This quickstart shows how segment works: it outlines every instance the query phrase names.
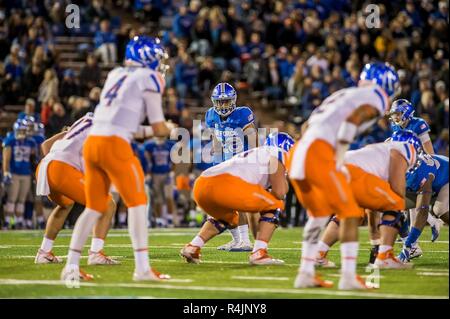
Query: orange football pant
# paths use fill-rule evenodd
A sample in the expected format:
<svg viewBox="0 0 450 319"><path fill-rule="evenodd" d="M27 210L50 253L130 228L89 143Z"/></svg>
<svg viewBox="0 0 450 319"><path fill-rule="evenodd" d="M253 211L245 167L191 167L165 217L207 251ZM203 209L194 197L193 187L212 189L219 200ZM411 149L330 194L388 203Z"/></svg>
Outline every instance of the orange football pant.
<svg viewBox="0 0 450 319"><path fill-rule="evenodd" d="M86 202L84 187L84 177L83 173L72 166L64 162L56 160L52 160L48 165L47 170L47 179L50 190L49 199L61 207L67 207L72 205L76 202L84 206ZM40 168L40 164L36 171L36 176L38 176L38 172Z"/></svg>
<svg viewBox="0 0 450 319"><path fill-rule="evenodd" d="M347 167L351 176L351 181L350 185L355 198L359 206L376 211L386 211L390 210L397 211L405 209L405 200L392 190L389 183L374 175L369 173L354 165L348 164Z"/></svg>
<svg viewBox="0 0 450 319"><path fill-rule="evenodd" d="M228 174L219 174L221 175L207 177L203 176L198 177L194 184L193 193L195 202L209 215L218 220L226 223L233 227L238 225L239 219L238 211L242 211L252 213L258 213L278 209L284 209L284 202L278 199L259 185L252 184L245 181L238 177Z"/></svg>
<svg viewBox="0 0 450 319"><path fill-rule="evenodd" d="M107 210L108 196L111 183L115 186L127 207L134 207L147 204L147 199L144 188L144 173L137 157L135 156L129 143L120 137L114 136L89 136L86 141L83 150L83 155L85 163L85 181L86 207L102 213Z"/></svg>
<svg viewBox="0 0 450 319"><path fill-rule="evenodd" d="M334 214L341 218L352 217L359 217L363 216L363 211L358 205L355 199L351 188L344 175L336 169L335 152L332 146L324 140L315 140L309 147L306 154L305 163L305 180L290 179L297 197L312 217L325 217ZM288 164L293 166L292 159L288 159ZM289 156L290 158L293 154L294 147Z"/></svg>

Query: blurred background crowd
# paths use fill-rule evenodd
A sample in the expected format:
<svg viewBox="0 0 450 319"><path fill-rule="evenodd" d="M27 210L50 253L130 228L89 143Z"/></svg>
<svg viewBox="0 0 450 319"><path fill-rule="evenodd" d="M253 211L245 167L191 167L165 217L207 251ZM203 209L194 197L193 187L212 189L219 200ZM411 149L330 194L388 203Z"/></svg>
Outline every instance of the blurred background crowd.
<svg viewBox="0 0 450 319"><path fill-rule="evenodd" d="M219 81L229 81L238 90L238 105L249 105L255 112L259 127L277 127L298 137L298 128L328 95L342 88L356 85L362 65L373 60L388 61L398 69L402 87L400 97L409 99L416 108L416 115L425 119L431 127L431 135L436 153L448 155L449 68L448 25L448 1L415 0L398 1L324 0L258 0L248 1L226 0L92 0L67 1L63 0L0 0L0 135L5 139L20 112L43 124L46 138L53 135L86 113L95 109L107 72L123 61L126 42L135 35L145 33L160 37L169 54L169 70L166 75L167 87L164 94L164 108L167 119L192 130L192 118L202 119L209 105L211 89ZM356 148L386 139L390 134L388 122L381 119L376 126L357 140L351 147ZM192 167L179 168L169 167L177 175L172 178L175 192L188 192L192 177ZM302 224L305 215L293 196L288 198L288 225ZM80 26L75 28L68 28L66 6L75 3L80 9ZM373 28L367 26L368 4L376 4L380 15L379 25ZM185 210L188 217L192 208L185 193L185 203L176 203ZM136 147L145 155L144 145ZM184 218L184 222L195 221L193 217ZM175 199L184 198L175 193Z"/></svg>

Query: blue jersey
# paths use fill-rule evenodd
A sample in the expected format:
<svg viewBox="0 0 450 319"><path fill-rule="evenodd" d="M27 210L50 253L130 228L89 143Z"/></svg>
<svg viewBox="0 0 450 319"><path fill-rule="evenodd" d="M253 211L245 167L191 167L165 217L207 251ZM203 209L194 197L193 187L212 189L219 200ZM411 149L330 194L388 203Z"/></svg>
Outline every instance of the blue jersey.
<svg viewBox="0 0 450 319"><path fill-rule="evenodd" d="M205 120L207 127L213 129L215 137L222 144L222 156L221 157L214 156L215 165L229 159L235 155L244 151L247 151L249 147L247 139L243 136L243 129L250 124L254 122L254 115L252 111L249 107L243 106L241 107L236 107L234 111L225 118L223 118L215 112L214 108L210 108L206 113Z"/></svg>
<svg viewBox="0 0 450 319"><path fill-rule="evenodd" d="M151 156L151 167L150 169L151 173L161 174L170 173L172 164L171 163L170 152L172 148L176 142L169 140L164 141L164 143L160 144L153 140L150 140L144 144L144 148L146 152L148 152Z"/></svg>
<svg viewBox="0 0 450 319"><path fill-rule="evenodd" d="M208 140L200 140L197 138L193 138L191 141L193 156L194 168L198 170L203 171L213 166L213 159L211 155L212 147L212 141Z"/></svg>
<svg viewBox="0 0 450 319"><path fill-rule="evenodd" d="M132 149L135 155L139 160L141 165L144 172L145 173L149 172L148 171L148 162L145 156L144 145L138 144L137 142L133 141L132 140L131 145Z"/></svg>
<svg viewBox="0 0 450 319"><path fill-rule="evenodd" d="M6 139L3 142L3 147L11 147L12 153L11 151L10 171L12 174L21 175L30 175L32 170L31 165L31 155L36 149L36 143L32 138L16 139L14 135L8 135Z"/></svg>
<svg viewBox="0 0 450 319"><path fill-rule="evenodd" d="M448 157L443 156L439 155L427 155L421 157L421 163L419 167L412 172L406 175L407 190L411 192L418 192L428 178L429 174L434 175L434 180L432 184L432 189L433 193L438 193L444 185L448 184L449 176L449 161Z"/></svg>
<svg viewBox="0 0 450 319"><path fill-rule="evenodd" d="M414 132L417 136L419 136L430 131L429 125L426 122L426 121L421 118L415 117L413 117L409 122L405 128L401 128L400 126L393 124L391 124L391 128L393 132L395 132L401 130L410 130Z"/></svg>

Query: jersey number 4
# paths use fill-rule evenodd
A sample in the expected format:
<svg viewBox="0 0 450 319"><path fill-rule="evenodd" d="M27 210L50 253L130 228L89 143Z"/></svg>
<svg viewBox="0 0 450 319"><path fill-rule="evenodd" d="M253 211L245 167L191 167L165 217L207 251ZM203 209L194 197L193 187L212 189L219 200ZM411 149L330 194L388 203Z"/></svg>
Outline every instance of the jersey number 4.
<svg viewBox="0 0 450 319"><path fill-rule="evenodd" d="M127 77L127 75L126 75L122 77L106 92L105 99L109 100L108 101L106 105L109 106L110 106L112 102L117 96L117 94L120 88Z"/></svg>

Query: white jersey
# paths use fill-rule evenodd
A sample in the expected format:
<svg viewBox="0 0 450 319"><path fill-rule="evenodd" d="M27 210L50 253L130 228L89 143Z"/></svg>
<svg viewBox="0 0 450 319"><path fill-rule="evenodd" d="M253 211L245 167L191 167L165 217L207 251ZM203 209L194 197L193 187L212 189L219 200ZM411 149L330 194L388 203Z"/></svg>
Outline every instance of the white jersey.
<svg viewBox="0 0 450 319"><path fill-rule="evenodd" d="M266 189L270 186L269 179L269 174L276 172L276 167L271 167L271 163L270 158L273 157L277 158L278 154L278 149L270 146L261 146L249 150L234 156L228 160L223 162L204 171L201 175L205 177L221 175L222 174L229 174L238 177L251 184L259 185ZM276 161L272 161L272 163L276 163Z"/></svg>
<svg viewBox="0 0 450 319"><path fill-rule="evenodd" d="M353 87L339 90L324 100L320 106L314 110L308 120L308 128L304 135L304 139L323 139L336 148L337 140L337 133L342 123L346 121L349 116L358 108L363 105L369 105L377 109L380 116L384 115L388 109L388 98L382 89L376 84L370 84L365 86Z"/></svg>
<svg viewBox="0 0 450 319"><path fill-rule="evenodd" d="M41 161L37 178L36 193L39 196L47 196L50 192L47 176L47 169L51 161L55 160L63 162L73 167L82 172L84 172L84 167L82 153L84 143L92 127L93 121L93 113L88 113L72 125L63 138L55 142L52 146L49 152Z"/></svg>
<svg viewBox="0 0 450 319"><path fill-rule="evenodd" d="M385 181L389 181L390 154L391 150L396 150L404 157L408 164L408 169L412 168L415 164L417 160L417 155L413 146L405 142L388 141L390 142L371 144L360 149L352 151L348 151L345 155L344 163L354 165L373 175L377 176Z"/></svg>
<svg viewBox="0 0 450 319"><path fill-rule="evenodd" d="M165 121L162 106L162 94L164 89L165 83L160 73L147 68L137 67L117 67L109 73L101 93L100 101L94 113L94 125L89 135L111 136L115 135L123 138L129 142L132 138L133 134L136 133L140 125L147 115L150 124Z"/></svg>
<svg viewBox="0 0 450 319"><path fill-rule="evenodd" d="M377 109L381 117L388 111L389 105L388 97L381 87L374 83L368 83L367 85L342 89L334 93L324 100L321 105L314 110L308 120L308 128L298 143L298 147L295 148L292 158L292 166L290 169L290 177L296 179L303 180L305 177L305 163L307 150L312 143L317 140L323 140L329 143L335 150L337 143L337 134L340 127L354 111L363 105L369 105ZM360 133L376 122L372 120L361 125L358 129L358 133Z"/></svg>

